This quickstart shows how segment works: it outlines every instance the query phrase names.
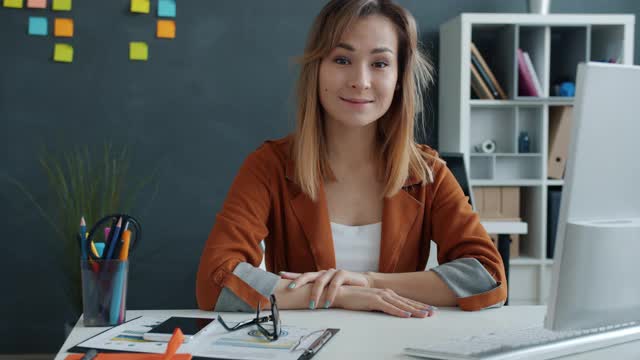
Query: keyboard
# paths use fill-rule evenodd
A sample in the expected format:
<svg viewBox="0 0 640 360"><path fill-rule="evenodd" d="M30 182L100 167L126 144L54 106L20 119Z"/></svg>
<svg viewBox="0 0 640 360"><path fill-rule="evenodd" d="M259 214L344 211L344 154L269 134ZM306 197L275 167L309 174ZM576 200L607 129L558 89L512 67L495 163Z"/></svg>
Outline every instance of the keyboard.
<svg viewBox="0 0 640 360"><path fill-rule="evenodd" d="M422 348L405 348L403 353L413 356L434 359L461 360L509 360L522 359L541 360L588 351L636 340L640 340L640 322L635 321L622 324L606 326L591 329L564 331L554 331L539 327L508 331L490 333L477 336L469 336L461 338L453 339Z"/></svg>

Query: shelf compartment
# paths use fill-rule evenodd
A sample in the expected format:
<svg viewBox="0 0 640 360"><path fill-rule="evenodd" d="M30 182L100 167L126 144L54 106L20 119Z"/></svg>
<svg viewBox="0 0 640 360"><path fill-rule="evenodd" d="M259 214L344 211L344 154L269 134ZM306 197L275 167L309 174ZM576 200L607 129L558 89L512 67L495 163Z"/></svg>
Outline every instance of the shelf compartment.
<svg viewBox="0 0 640 360"><path fill-rule="evenodd" d="M538 284L540 275L539 265L524 265L522 266L510 267L509 284ZM509 286L509 304L515 304L520 302L527 303L538 303L538 286Z"/></svg>
<svg viewBox="0 0 640 360"><path fill-rule="evenodd" d="M622 63L625 56L624 49L624 25L592 25L590 28L590 53L589 57L590 61L603 61L607 62L611 59L614 59L618 62Z"/></svg>
<svg viewBox="0 0 640 360"><path fill-rule="evenodd" d="M494 167L494 156L472 156L470 160L470 178L475 179L482 179L489 180L493 179Z"/></svg>
<svg viewBox="0 0 640 360"><path fill-rule="evenodd" d="M495 152L502 153L514 153L516 150L513 138L515 131L515 108L475 108L471 109L470 149L469 150L471 154L482 153L476 150L476 146L480 146L485 140L492 140L496 143Z"/></svg>
<svg viewBox="0 0 640 360"><path fill-rule="evenodd" d="M555 97L559 97L559 93L556 92L555 86L566 81L575 83L575 79L578 63L587 61L588 57L588 41L589 33L587 25L577 27L551 27L551 50L550 63L551 61L550 75L549 94Z"/></svg>
<svg viewBox="0 0 640 360"><path fill-rule="evenodd" d="M542 148L543 135L543 108L539 106L524 107L522 106L517 109L517 130L515 135L516 149L519 149L518 144L520 133L525 131L529 136L529 152L532 153L540 153ZM519 155L526 155L527 153L519 153Z"/></svg>
<svg viewBox="0 0 640 360"><path fill-rule="evenodd" d="M498 82L504 90L509 98L513 98L515 92L512 86L513 80L513 75L512 71L514 58L513 58L515 38L515 26L502 24L497 25L489 24L474 24L471 28L471 39L495 76Z"/></svg>
<svg viewBox="0 0 640 360"><path fill-rule="evenodd" d="M537 156L520 156L516 153L511 155L496 155L495 160L495 174L494 179L499 181L502 180L539 180L541 176L542 162L542 157L539 153Z"/></svg>
<svg viewBox="0 0 640 360"><path fill-rule="evenodd" d="M544 247L541 241L546 241L546 187L542 186L521 187L521 214L523 219L528 225L528 233L521 236L520 245L520 251L522 256L540 259L544 258Z"/></svg>
<svg viewBox="0 0 640 360"><path fill-rule="evenodd" d="M520 48L524 52L528 53L535 71L537 79L541 86L542 93L538 97L522 96L518 93L517 99L543 98L549 96L545 90L548 77L547 61L544 60L547 58L547 46L548 28L543 26L517 26L516 31L517 41L515 50L511 56L514 60L514 65L513 70L515 79L514 86L518 91L519 77L517 49Z"/></svg>

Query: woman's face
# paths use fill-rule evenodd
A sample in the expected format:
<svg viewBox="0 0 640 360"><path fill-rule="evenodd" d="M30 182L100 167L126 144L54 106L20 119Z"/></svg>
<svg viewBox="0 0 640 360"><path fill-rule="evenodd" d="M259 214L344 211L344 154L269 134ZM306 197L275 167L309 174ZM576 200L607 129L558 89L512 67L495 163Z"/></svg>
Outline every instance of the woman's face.
<svg viewBox="0 0 640 360"><path fill-rule="evenodd" d="M321 104L329 121L337 121L347 127L362 127L373 123L385 114L390 106L395 92L398 75L397 53L398 43L397 33L392 22L385 17L374 15L359 19L348 29L344 33L338 45L321 61L319 73L319 95Z"/></svg>

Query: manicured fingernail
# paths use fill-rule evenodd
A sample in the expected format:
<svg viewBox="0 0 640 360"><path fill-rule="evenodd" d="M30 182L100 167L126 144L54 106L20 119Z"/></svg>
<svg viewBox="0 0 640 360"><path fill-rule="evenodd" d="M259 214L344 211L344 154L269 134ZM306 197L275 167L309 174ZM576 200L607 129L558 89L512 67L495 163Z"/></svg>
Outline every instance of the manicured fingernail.
<svg viewBox="0 0 640 360"><path fill-rule="evenodd" d="M328 300L327 300L324 305L324 308L327 309L328 309L330 305L330 301Z"/></svg>
<svg viewBox="0 0 640 360"><path fill-rule="evenodd" d="M287 272L284 271L280 271L279 274L284 274Z"/></svg>
<svg viewBox="0 0 640 360"><path fill-rule="evenodd" d="M288 286L288 288L292 289L296 287L296 284L292 282L292 284L291 282Z"/></svg>
<svg viewBox="0 0 640 360"><path fill-rule="evenodd" d="M406 312L405 310L405 314L408 316L411 316L412 315L411 312Z"/></svg>
<svg viewBox="0 0 640 360"><path fill-rule="evenodd" d="M315 301L313 300L311 300L309 304L309 308L313 310L314 308L315 310Z"/></svg>
<svg viewBox="0 0 640 360"><path fill-rule="evenodd" d="M427 310L420 310L420 312L424 314L427 314L431 311Z"/></svg>

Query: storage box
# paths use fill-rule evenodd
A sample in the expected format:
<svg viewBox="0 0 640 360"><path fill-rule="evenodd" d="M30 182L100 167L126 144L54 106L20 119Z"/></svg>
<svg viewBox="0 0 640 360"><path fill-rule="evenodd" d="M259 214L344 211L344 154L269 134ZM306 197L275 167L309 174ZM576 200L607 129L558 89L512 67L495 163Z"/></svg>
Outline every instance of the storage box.
<svg viewBox="0 0 640 360"><path fill-rule="evenodd" d="M482 220L499 220L520 221L520 187L474 187L473 190L476 206L476 210Z"/></svg>
<svg viewBox="0 0 640 360"><path fill-rule="evenodd" d="M510 258L515 258L520 256L519 247L520 249L519 239L520 241L520 236L517 234L511 234L510 237L511 237L510 252ZM497 241L498 237L497 234L489 234L491 238L492 241L496 247L498 246Z"/></svg>

